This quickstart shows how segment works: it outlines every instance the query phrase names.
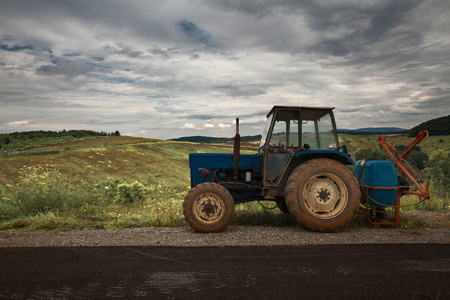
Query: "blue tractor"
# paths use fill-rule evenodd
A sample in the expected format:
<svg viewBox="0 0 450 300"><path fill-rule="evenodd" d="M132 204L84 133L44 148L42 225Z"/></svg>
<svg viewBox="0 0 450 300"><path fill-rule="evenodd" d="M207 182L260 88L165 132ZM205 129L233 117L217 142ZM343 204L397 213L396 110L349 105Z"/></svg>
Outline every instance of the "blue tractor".
<svg viewBox="0 0 450 300"><path fill-rule="evenodd" d="M191 189L186 196L183 205L183 210L186 221L195 230L201 232L217 232L222 230L230 223L234 213L235 204L253 201L267 200L274 201L282 212L293 216L298 223L311 230L322 232L334 232L345 226L353 219L360 205L361 193L358 181L349 167L355 164L346 151L346 147L339 144L332 107L306 107L274 106L267 116L267 123L263 133L257 154L240 154L239 121L236 122L237 131L235 139L233 154L192 153L189 157L191 177Z"/></svg>

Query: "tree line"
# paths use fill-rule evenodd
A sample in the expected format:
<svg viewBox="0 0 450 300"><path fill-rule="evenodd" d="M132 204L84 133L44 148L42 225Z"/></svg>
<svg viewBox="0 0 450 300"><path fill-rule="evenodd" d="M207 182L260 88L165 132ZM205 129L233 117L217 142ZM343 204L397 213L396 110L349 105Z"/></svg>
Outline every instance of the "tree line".
<svg viewBox="0 0 450 300"><path fill-rule="evenodd" d="M434 119L424 122L413 128L408 131L408 137L415 137L420 131L424 130L428 131L431 136L436 135L450 135L450 115L448 116L442 117Z"/></svg>
<svg viewBox="0 0 450 300"><path fill-rule="evenodd" d="M99 132L90 130L67 130L63 129L62 131L46 131L42 130L34 131L30 131L16 132L5 134L0 134L0 144L9 144L11 139L30 139L46 137L60 137L71 136L77 138L91 136L120 136L120 132L117 130L113 132L108 133L103 131Z"/></svg>

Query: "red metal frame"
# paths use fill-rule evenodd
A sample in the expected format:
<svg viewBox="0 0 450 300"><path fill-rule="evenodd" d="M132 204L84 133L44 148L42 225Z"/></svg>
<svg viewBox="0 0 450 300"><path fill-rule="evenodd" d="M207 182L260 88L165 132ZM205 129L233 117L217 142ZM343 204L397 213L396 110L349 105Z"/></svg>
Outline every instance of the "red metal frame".
<svg viewBox="0 0 450 300"><path fill-rule="evenodd" d="M427 199L431 199L428 191L430 176L427 181L406 161L415 146L428 137L428 131L420 131L414 141L399 154L396 148L386 140L384 136L379 136L378 141L391 158L393 163L407 176L418 190L420 192L413 192L408 190L408 187L373 187L361 185L366 194L367 201L366 204L366 211L368 214L368 220L371 224L378 225L399 225L400 221L399 219L400 203L400 198L405 194L410 194L419 196L419 203L423 201L422 198ZM396 190L395 202L394 202L395 216L395 222L374 222L370 219L369 204L370 200L375 201L369 197L369 189L382 190ZM422 186L413 176L403 164L404 164L411 170L414 175L418 177L424 182L426 182L426 186L424 189Z"/></svg>
<svg viewBox="0 0 450 300"><path fill-rule="evenodd" d="M374 187L362 185L361 186L365 192L366 196L366 212L368 216L368 220L370 224L377 225L399 225L400 221L399 215L400 207L400 199L402 196L402 192L401 188L397 187ZM370 199L369 194L369 189L380 190L396 190L396 194L394 203L395 213L394 212L395 218L395 222L375 222L371 220L370 215L370 206L369 204L370 200L375 201L372 199Z"/></svg>

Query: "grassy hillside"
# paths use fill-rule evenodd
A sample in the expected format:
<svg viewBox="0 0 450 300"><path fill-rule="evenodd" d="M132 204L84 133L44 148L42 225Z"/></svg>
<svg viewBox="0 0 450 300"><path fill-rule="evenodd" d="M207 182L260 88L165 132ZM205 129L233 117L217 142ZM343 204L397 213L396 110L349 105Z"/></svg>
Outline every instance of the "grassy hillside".
<svg viewBox="0 0 450 300"><path fill-rule="evenodd" d="M100 136L102 137L83 138L68 142L40 146L20 151L15 151L0 158L0 229L16 228L41 229L112 228L150 226L176 226L182 223L181 204L190 186L189 179L188 154L199 152L232 153L232 145L204 145L185 142L178 142L119 136ZM255 153L243 147L243 153ZM40 144L46 143L41 139Z"/></svg>
<svg viewBox="0 0 450 300"><path fill-rule="evenodd" d="M69 173L79 180L86 180L97 182L113 178L123 181L138 181L148 184L154 184L160 182L170 186L189 186L189 178L188 157L189 153L205 152L212 153L232 153L232 144L202 144L121 136L100 136L102 137L83 138L68 142L41 146L25 150L15 154L0 158L0 185L13 186L32 168L47 171L57 169L64 173ZM367 148L375 149L379 147L377 140L379 136L366 136L340 135L340 145L346 145L351 153ZM430 136L420 144L421 150L428 154L437 149L450 150L450 138L446 136ZM414 139L401 135L391 135L386 138L395 145L407 145ZM243 147L244 153L256 153L257 147L248 145Z"/></svg>
<svg viewBox="0 0 450 300"><path fill-rule="evenodd" d="M10 186L16 184L21 177L33 168L47 171L57 169L64 173L70 173L79 180L87 180L97 182L111 178L132 181L137 180L149 184L153 184L163 181L165 185L174 186L189 185L188 153L205 152L232 153L232 145L199 144L184 142L178 142L121 136L115 137L104 136L104 137L87 138L65 143L47 145L29 149L8 157L0 158L0 184Z"/></svg>
<svg viewBox="0 0 450 300"><path fill-rule="evenodd" d="M52 140L39 140L38 146L8 153L0 158L0 229L16 228L41 229L116 228L147 226L176 226L183 224L181 204L190 186L188 159L189 153L233 153L232 144L202 144L120 136L102 136L84 138L56 143ZM238 224L257 225L296 225L290 217L265 211L256 202L237 206L237 214L235 219ZM346 144L352 154L361 149L378 147L377 136L360 136L340 135L341 144ZM419 146L428 154L437 149L449 149L450 141L445 137L430 137ZM399 135L389 136L388 140L397 145L408 144L414 139ZM250 143L243 143L241 147L242 153L256 153L257 147ZM271 202L266 206L274 206Z"/></svg>

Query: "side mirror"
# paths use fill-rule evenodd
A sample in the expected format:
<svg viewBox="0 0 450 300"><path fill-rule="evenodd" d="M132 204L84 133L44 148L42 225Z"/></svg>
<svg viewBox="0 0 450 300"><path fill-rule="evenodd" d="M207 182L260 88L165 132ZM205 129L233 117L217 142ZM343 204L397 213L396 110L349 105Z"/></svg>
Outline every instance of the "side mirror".
<svg viewBox="0 0 450 300"><path fill-rule="evenodd" d="M287 142L285 141L279 141L279 147L278 145L279 151L280 152L282 152L283 153L287 151Z"/></svg>

